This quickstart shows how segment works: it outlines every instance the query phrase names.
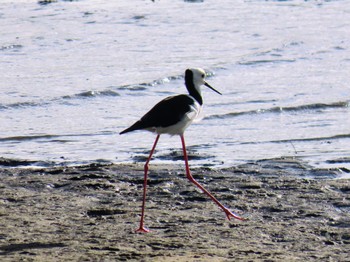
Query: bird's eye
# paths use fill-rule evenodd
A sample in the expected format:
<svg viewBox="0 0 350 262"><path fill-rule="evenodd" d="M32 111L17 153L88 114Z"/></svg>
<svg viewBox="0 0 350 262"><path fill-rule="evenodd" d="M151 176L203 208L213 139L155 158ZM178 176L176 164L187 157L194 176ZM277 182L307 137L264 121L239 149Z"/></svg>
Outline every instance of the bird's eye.
<svg viewBox="0 0 350 262"><path fill-rule="evenodd" d="M202 78L205 78L205 74L202 74Z"/></svg>

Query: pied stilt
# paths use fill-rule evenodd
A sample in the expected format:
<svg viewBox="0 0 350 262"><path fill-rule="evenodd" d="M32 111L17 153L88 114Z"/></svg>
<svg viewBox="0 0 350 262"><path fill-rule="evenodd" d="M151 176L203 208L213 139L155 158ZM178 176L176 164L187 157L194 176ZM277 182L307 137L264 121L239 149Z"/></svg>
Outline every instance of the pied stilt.
<svg viewBox="0 0 350 262"><path fill-rule="evenodd" d="M190 172L184 137L184 131L193 121L199 113L203 102L201 94L201 86L204 85L221 95L221 93L209 85L205 80L206 75L204 70L199 68L194 69L187 69L185 72L185 84L189 94L185 94L168 97L158 103L138 121L131 126L120 133L121 134L137 130L147 130L157 134L156 138L147 160L144 166L144 173L143 196L141 219L139 228L136 230L139 232L150 232L144 225L145 206L146 198L147 178L149 163L153 154L161 134L179 135L181 139L185 163L187 178L195 185L211 198L225 213L229 221L232 217L236 219L245 220L231 211L219 202L215 197L193 178Z"/></svg>

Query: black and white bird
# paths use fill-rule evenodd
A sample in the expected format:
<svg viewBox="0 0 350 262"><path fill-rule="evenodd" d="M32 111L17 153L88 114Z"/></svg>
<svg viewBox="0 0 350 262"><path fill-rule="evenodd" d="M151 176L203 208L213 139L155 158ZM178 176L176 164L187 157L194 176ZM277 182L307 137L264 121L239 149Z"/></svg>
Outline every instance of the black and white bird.
<svg viewBox="0 0 350 262"><path fill-rule="evenodd" d="M199 68L187 69L185 72L185 84L189 94L184 94L168 97L164 99L157 104L139 120L119 134L123 134L137 130L145 130L153 132L157 134L156 138L147 160L144 166L144 174L143 197L142 210L140 224L139 228L136 230L139 232L150 232L144 225L145 206L146 198L147 178L149 163L153 154L161 134L179 135L181 139L185 163L187 178L213 200L225 213L228 219L235 218L241 220L245 220L231 211L219 202L215 197L193 178L190 172L184 137L184 132L187 128L199 114L203 103L203 100L201 94L201 86L204 85L221 95L221 93L209 85L205 80L206 74L204 70Z"/></svg>

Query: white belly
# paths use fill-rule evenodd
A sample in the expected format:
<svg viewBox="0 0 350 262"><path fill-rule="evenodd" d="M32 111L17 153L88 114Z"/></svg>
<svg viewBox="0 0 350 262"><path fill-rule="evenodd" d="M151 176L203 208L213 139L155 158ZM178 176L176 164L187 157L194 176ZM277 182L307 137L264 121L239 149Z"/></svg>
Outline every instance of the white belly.
<svg viewBox="0 0 350 262"><path fill-rule="evenodd" d="M200 113L201 107L199 103L195 101L193 105L190 106L190 111L187 112L184 116L181 121L180 121L174 125L166 127L158 127L152 130L150 130L159 134L181 135L182 135L186 129Z"/></svg>

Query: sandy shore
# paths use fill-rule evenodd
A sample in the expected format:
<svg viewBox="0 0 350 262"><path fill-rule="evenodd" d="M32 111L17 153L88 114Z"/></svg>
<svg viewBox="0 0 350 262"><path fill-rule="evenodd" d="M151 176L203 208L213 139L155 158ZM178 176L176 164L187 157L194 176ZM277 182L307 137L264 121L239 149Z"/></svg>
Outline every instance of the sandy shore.
<svg viewBox="0 0 350 262"><path fill-rule="evenodd" d="M275 159L255 162L232 168L219 170L206 168L192 169L193 176L206 186L217 198L234 211L248 218L248 221L228 221L220 209L185 179L182 161L173 166L151 166L146 217L146 224L152 231L147 234L134 233L139 221L143 176L142 165L96 165L39 169L0 168L0 261L7 261L350 261L350 180L336 179L337 171L314 169L295 159Z"/></svg>

